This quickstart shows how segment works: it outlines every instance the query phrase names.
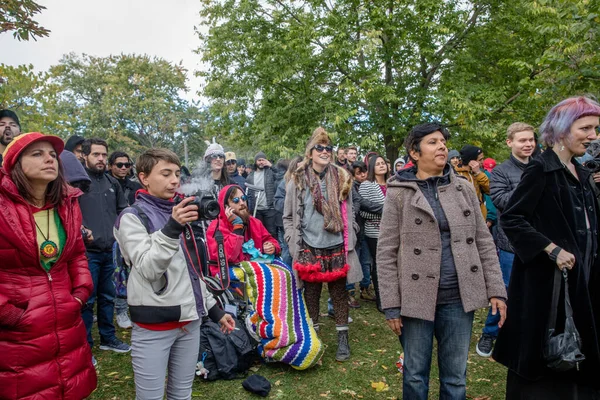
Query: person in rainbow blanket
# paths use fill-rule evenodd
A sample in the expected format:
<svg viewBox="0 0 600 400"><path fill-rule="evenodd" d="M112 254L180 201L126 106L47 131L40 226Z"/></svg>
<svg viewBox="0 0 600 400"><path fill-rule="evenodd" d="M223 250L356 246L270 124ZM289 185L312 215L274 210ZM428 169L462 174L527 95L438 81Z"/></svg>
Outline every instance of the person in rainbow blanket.
<svg viewBox="0 0 600 400"><path fill-rule="evenodd" d="M220 272L216 264L218 248L214 235L217 229L222 233L225 254L229 265L232 280L245 281L244 285L252 310L245 320L250 334L259 342L258 350L263 359L268 362L282 362L300 370L310 368L318 363L323 353L323 347L310 321L302 292L291 267L282 262L278 257L281 253L281 248L277 240L271 236L260 220L251 216L248 210L246 196L239 185L228 185L219 192L220 213L218 218L212 221L207 232L207 241L210 263L210 271L213 276ZM230 268L236 263L240 268Z"/></svg>

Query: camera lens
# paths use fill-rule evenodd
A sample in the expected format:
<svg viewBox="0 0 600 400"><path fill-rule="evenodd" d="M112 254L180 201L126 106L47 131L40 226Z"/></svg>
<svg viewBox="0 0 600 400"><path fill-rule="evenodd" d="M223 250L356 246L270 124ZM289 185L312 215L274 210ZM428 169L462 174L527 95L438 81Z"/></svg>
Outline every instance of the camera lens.
<svg viewBox="0 0 600 400"><path fill-rule="evenodd" d="M208 199L204 198L202 204L202 217L211 220L217 218L220 212L220 208L218 202L213 199Z"/></svg>

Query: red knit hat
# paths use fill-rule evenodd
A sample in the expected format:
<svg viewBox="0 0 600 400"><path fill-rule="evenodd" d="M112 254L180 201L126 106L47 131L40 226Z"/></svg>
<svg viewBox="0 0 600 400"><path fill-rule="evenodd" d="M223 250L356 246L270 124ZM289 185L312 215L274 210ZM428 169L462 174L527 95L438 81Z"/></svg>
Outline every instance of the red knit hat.
<svg viewBox="0 0 600 400"><path fill-rule="evenodd" d="M64 150L64 143L62 139L57 136L47 135L37 132L31 132L22 134L14 138L7 146L3 154L3 169L10 175L12 169L22 152L30 145L36 142L45 141L50 143L53 147L58 155Z"/></svg>
<svg viewBox="0 0 600 400"><path fill-rule="evenodd" d="M492 171L496 166L496 162L494 159L490 158L486 158L483 162L483 168L489 172L493 172Z"/></svg>

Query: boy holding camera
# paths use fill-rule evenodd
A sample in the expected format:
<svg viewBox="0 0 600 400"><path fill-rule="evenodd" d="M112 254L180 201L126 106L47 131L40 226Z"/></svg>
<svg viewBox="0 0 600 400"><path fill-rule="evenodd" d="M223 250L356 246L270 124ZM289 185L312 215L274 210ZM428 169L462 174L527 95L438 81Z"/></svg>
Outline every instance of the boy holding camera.
<svg viewBox="0 0 600 400"><path fill-rule="evenodd" d="M115 225L114 234L126 262L132 266L127 287L131 318L133 322L132 343L132 360L135 377L136 397L146 399L162 399L164 395L165 377L168 368L167 398L190 398L199 348L200 325L202 317L208 315L213 321L218 322L225 333L235 329L235 320L216 306L216 301L207 289L194 266L187 262L182 247L184 226L198 218L198 207L191 203L193 198L187 198L176 205L172 200L179 185L180 161L174 153L165 149L149 149L137 159L138 177L145 189L136 198L135 206L144 211L142 216L136 208L129 207L119 217Z"/></svg>

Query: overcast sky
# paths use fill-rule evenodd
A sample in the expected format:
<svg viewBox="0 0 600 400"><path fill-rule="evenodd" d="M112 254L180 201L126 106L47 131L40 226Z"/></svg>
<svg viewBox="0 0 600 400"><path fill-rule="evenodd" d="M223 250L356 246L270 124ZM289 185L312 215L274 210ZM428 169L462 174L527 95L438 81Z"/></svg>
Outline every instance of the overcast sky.
<svg viewBox="0 0 600 400"><path fill-rule="evenodd" d="M201 22L198 15L201 0L39 0L39 4L46 6L46 10L34 17L41 25L51 31L48 38L40 38L36 41L20 42L13 38L12 33L0 34L0 62L10 65L33 64L36 70L41 71L57 63L64 54L71 52L100 56L124 53L146 54L160 57L175 63L181 61L188 70L188 84L190 91L185 98L198 98L196 93L199 87L199 81L192 73L200 68L200 56L193 53L200 43L193 27Z"/></svg>

